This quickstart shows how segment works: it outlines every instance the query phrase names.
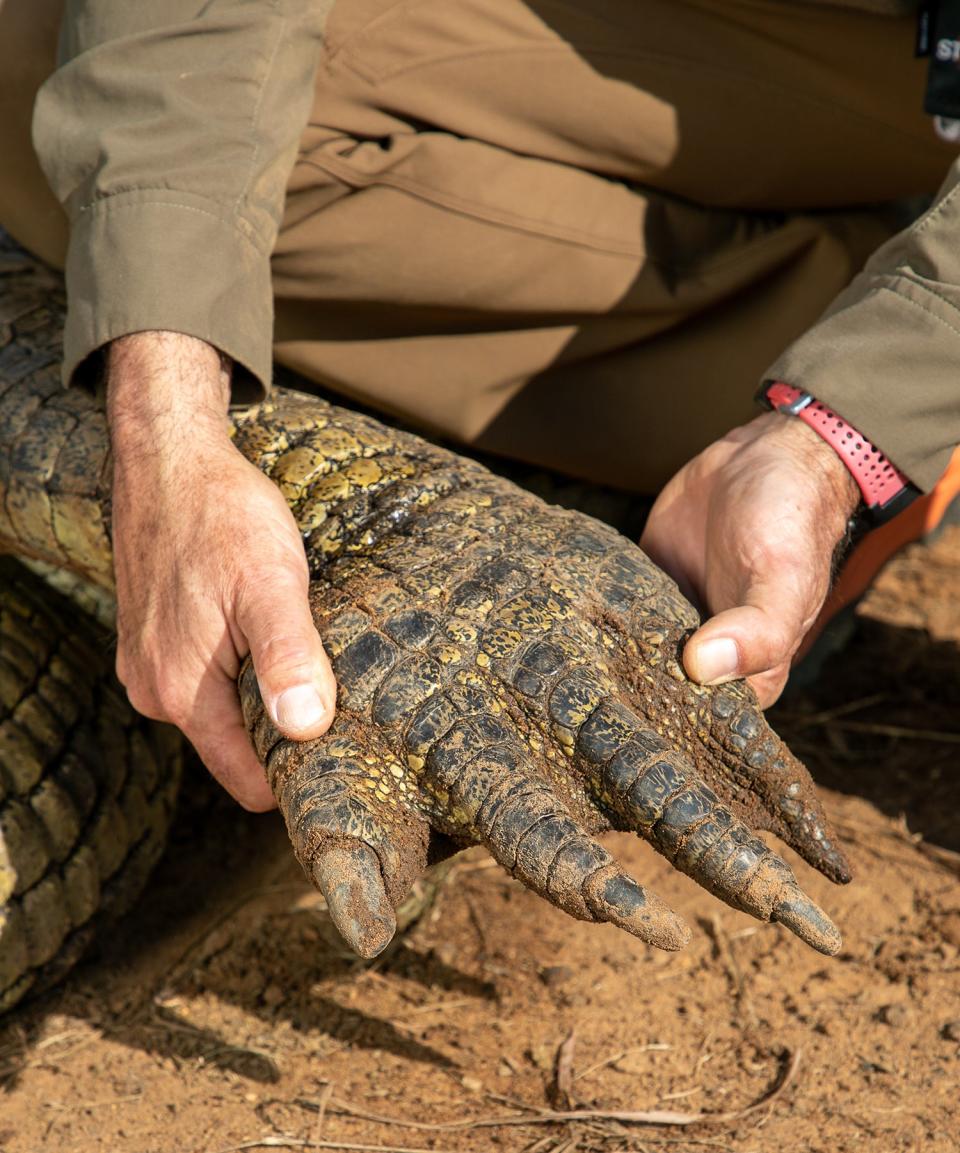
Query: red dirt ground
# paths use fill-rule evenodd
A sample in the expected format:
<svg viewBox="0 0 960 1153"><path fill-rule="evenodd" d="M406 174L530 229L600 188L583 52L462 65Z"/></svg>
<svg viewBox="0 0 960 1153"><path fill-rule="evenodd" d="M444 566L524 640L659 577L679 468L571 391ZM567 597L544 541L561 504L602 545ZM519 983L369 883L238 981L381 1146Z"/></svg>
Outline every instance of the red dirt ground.
<svg viewBox="0 0 960 1153"><path fill-rule="evenodd" d="M838 891L787 853L805 883L843 929L846 946L838 959L820 957L783 931L726 909L629 836L611 838L625 862L695 926L694 942L680 955L661 954L610 928L579 924L554 911L476 854L461 858L430 912L392 951L371 965L348 956L333 942L319 899L297 873L277 819L245 815L215 793L198 768L188 783L169 851L138 908L63 987L17 1013L0 1031L0 1153L88 1153L92 1150L203 1153L250 1148L559 1153L630 1150L849 1153L949 1152L960 1145L960 527L895 562L861 608L856 636L809 690L794 691L774 713L774 722L811 766L858 871L853 885ZM623 1110L715 1115L694 1125L637 1126L609 1116ZM544 1110L594 1110L591 1119L544 1122Z"/></svg>

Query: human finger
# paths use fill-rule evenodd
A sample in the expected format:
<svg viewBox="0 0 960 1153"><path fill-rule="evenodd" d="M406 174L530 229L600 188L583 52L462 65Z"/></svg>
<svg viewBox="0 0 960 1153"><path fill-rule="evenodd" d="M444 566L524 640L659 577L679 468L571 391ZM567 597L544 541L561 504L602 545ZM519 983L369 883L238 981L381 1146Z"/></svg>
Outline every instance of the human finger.
<svg viewBox="0 0 960 1153"><path fill-rule="evenodd" d="M236 619L237 625L247 642L263 700L271 720L282 735L296 740L315 739L327 730L333 718L336 698L336 685L333 672L310 612L305 568L303 574L280 564L271 570L270 579L246 585L238 601Z"/></svg>
<svg viewBox="0 0 960 1153"><path fill-rule="evenodd" d="M766 709L771 707L779 698L783 692L790 674L790 667L789 663L783 663L775 668L763 673L747 678L748 683L754 691L762 708Z"/></svg>
<svg viewBox="0 0 960 1153"><path fill-rule="evenodd" d="M252 747L237 700L231 709L225 702L221 708L212 710L209 719L213 724L199 725L195 723L182 725L182 729L206 767L223 788L244 808L252 812L266 812L276 807L276 802L263 768ZM235 691L229 684L228 689Z"/></svg>
<svg viewBox="0 0 960 1153"><path fill-rule="evenodd" d="M693 680L706 685L717 685L736 679L767 677L758 684L769 694L778 693L782 687L791 657L799 645L814 614L803 611L787 597L781 597L778 602L748 603L717 613L696 631L686 643L683 653L684 668Z"/></svg>

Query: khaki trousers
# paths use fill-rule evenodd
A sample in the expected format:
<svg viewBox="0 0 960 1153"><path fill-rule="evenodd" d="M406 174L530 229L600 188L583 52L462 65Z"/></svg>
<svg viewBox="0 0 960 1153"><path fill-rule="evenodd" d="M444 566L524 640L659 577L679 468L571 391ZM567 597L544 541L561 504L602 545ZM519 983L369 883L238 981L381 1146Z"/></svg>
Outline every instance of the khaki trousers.
<svg viewBox="0 0 960 1153"><path fill-rule="evenodd" d="M875 205L936 190L953 156L921 109L926 63L913 59L914 21L779 0L338 0L331 14L312 115L291 180L274 262L277 359L325 387L461 442L633 491L652 492L703 446L755 413L752 396L767 365L808 326L894 228L893 214ZM16 159L0 174L0 222L49 260L62 252L64 230L30 153L24 112L53 56L38 9L57 10L56 0L30 1L15 86L0 47L0 150ZM16 0L0 0L0 46L11 42L5 16Z"/></svg>

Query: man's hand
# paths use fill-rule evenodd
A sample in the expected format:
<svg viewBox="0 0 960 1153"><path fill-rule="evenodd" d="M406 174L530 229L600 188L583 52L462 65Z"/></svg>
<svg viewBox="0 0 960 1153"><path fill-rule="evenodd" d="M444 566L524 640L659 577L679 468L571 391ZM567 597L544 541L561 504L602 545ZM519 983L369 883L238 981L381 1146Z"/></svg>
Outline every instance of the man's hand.
<svg viewBox="0 0 960 1153"><path fill-rule="evenodd" d="M229 377L213 347L174 333L143 333L121 339L111 346L108 369L108 412L114 461L112 525L118 612L117 672L135 708L147 716L178 725L219 782L247 809L266 810L275 802L243 725L236 685L241 661L250 652L264 700L275 724L288 738L305 739L321 736L333 719L337 686L307 605L308 569L298 528L277 487L234 449L226 432Z"/></svg>
<svg viewBox="0 0 960 1153"><path fill-rule="evenodd" d="M829 589L833 556L860 497L854 480L834 450L802 422L789 416L771 412L726 435L685 466L666 486L653 507L640 544L646 552L677 581L685 594L712 616L687 642L683 658L687 673L700 683L715 684L740 677L748 678L765 708L777 699L787 679L792 658L819 613Z"/></svg>

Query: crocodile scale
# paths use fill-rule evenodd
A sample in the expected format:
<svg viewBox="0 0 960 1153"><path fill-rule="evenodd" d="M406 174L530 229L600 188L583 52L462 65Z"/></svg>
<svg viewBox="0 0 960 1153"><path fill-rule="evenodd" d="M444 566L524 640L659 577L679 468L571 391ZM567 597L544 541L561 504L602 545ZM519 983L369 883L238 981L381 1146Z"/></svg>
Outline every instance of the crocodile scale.
<svg viewBox="0 0 960 1153"><path fill-rule="evenodd" d="M595 836L608 829L635 830L680 869L727 903L764 920L778 920L818 950L835 954L841 943L836 927L802 891L791 870L754 832L770 829L833 881L850 877L806 771L767 724L752 692L743 682L707 689L685 678L678 654L700 618L674 585L633 543L589 516L551 506L469 459L300 391L276 389L266 401L230 414L234 445L280 487L300 527L311 568L311 607L340 684L337 717L324 738L299 744L281 738L266 716L249 661L238 682L245 719L304 869L326 895L334 921L354 950L371 956L394 934L394 910L423 868L464 845L483 844L504 868L551 902L581 920L611 922L660 947L679 948L690 934L678 917L622 869ZM110 588L108 437L101 407L83 390L63 390L57 374L63 291L53 275L10 247L0 253L0 550L65 569ZM0 746L0 790L19 773L17 744ZM2 722L22 734L15 685ZM0 918L22 907L22 882Z"/></svg>

